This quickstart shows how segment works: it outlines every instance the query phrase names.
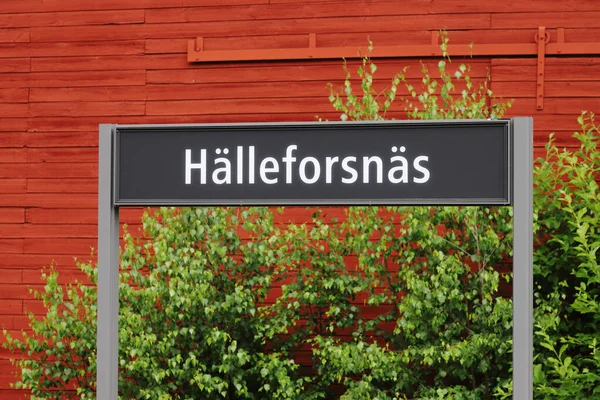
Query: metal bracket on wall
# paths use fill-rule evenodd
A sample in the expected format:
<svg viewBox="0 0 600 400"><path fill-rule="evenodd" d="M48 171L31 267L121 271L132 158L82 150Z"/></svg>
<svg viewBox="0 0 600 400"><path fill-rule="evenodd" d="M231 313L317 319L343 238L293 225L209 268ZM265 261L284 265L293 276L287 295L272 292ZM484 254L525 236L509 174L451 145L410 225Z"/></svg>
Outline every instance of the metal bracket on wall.
<svg viewBox="0 0 600 400"><path fill-rule="evenodd" d="M537 64L537 74L536 97L536 106L537 110L543 110L544 88L544 77L545 55L545 51L546 43L548 43L550 38L546 32L545 27L539 27L538 33L535 36L535 40L537 43L537 47L538 51L537 56L538 57Z"/></svg>
<svg viewBox="0 0 600 400"><path fill-rule="evenodd" d="M581 56L600 55L600 42L565 43L565 28L557 28L557 37L555 42L550 43L550 36L545 27L540 26L531 43L494 44L484 43L473 46L468 44L451 44L448 48L447 52L449 56L498 57L523 56L538 57L536 102L538 111L543 109L545 57L550 56L576 55ZM344 59L352 59L361 58L366 52L358 52L356 47L317 47L317 33L309 33L308 38L308 47L302 48L233 50L204 50L204 37L199 37L188 42L187 62L230 62L263 61ZM431 31L431 44L415 45L377 46L368 54L372 58L425 58L442 56L442 51L439 44L438 31Z"/></svg>

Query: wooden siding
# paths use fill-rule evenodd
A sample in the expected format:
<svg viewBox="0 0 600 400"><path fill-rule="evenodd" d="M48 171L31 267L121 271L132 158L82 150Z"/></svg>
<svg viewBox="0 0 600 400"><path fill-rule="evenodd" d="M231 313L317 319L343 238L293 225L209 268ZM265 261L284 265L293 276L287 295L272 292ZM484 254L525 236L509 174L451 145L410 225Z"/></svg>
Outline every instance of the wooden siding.
<svg viewBox="0 0 600 400"><path fill-rule="evenodd" d="M83 278L73 259L91 259L91 248L96 246L97 212L97 128L100 123L151 123L283 121L313 121L316 115L333 120L339 118L327 101L329 81L338 87L343 81L342 61L309 61L191 64L186 61L187 41L202 35L205 50L293 48L308 47L308 33L317 33L317 46L364 47L369 36L376 45L430 44L432 30L447 29L451 43L531 43L538 27L543 25L554 40L559 28L565 28L566 42L600 42L600 2L596 0L511 0L495 1L465 0L433 1L307 0L3 0L0 9L0 327L13 332L28 328L27 312L42 313L41 303L33 299L28 288L41 289L40 268L55 264L65 282ZM571 134L577 127L576 118L582 109L600 111L600 62L596 56L570 58L546 57L544 110L536 110L536 60L532 58L453 58L454 63L466 61L472 65L472 76L480 82L489 72L495 95L516 100L508 116L534 116L536 155L540 155L550 132L555 132L559 146L574 146ZM419 59L388 59L378 60L377 85L382 86L405 65L410 65L408 76L418 85L420 74ZM14 370L7 351L0 348L0 399L24 399L25 392L9 389ZM140 209L122 211L122 221L138 227ZM300 209L295 216L301 220L308 217Z"/></svg>

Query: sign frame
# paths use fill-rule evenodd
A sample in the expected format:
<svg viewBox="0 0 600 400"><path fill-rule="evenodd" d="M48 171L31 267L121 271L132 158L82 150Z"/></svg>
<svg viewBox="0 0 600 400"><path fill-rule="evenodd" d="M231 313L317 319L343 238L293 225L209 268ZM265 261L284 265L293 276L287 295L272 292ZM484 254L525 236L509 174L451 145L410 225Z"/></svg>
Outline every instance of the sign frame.
<svg viewBox="0 0 600 400"><path fill-rule="evenodd" d="M118 396L118 378L119 238L119 208L129 206L220 206L263 205L381 205L385 204L406 205L508 205L513 207L513 399L533 400L533 119L529 117L517 117L507 120L460 120L404 121L314 122L282 123L129 125L99 124L98 231L98 317L97 340L97 400L116 400ZM336 130L358 125L375 127L406 126L413 125L417 131L421 127L436 125L441 128L454 127L461 124L490 126L505 124L508 130L506 134L508 182L506 197L501 200L452 198L448 199L355 199L351 201L344 200L310 199L292 200L274 199L266 200L223 199L196 201L169 199L158 199L154 201L120 201L118 197L119 153L118 129L162 130L215 128L226 129L231 127L254 129L274 127L288 129L323 127L324 123Z"/></svg>
<svg viewBox="0 0 600 400"><path fill-rule="evenodd" d="M116 206L160 206L164 205L175 206L213 206L266 205L383 205L392 204L447 205L451 204L472 205L510 205L512 188L510 183L511 165L511 120L504 120L472 120L396 121L392 120L382 121L318 122L223 124L190 124L168 125L116 125L114 129L115 143L113 158L113 190ZM322 131L325 136L328 131L346 131L356 128L376 130L380 128L391 129L427 129L443 127L455 128L465 126L469 128L504 128L503 139L506 180L503 196L493 199L489 197L481 198L469 198L451 197L430 199L426 198L404 198L386 199L373 197L357 199L332 199L328 198L312 199L274 199L226 198L195 200L160 198L141 200L121 199L119 191L120 176L121 137L129 131L164 131L165 135L177 135L173 130L197 130L200 136L202 130L207 129L227 135L230 131L244 129L251 135L253 131L268 132L272 130L284 130L295 134L299 132L305 135L312 135Z"/></svg>

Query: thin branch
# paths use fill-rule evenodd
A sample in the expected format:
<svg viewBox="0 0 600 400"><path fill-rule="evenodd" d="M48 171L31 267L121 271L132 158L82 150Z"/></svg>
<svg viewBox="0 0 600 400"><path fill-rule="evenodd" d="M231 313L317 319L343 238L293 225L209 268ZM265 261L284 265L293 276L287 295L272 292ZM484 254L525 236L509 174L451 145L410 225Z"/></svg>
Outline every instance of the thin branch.
<svg viewBox="0 0 600 400"><path fill-rule="evenodd" d="M452 246L458 250L462 252L466 255L470 257L471 255L471 254L467 252L467 251L453 243L442 236L437 236L440 238L448 244Z"/></svg>

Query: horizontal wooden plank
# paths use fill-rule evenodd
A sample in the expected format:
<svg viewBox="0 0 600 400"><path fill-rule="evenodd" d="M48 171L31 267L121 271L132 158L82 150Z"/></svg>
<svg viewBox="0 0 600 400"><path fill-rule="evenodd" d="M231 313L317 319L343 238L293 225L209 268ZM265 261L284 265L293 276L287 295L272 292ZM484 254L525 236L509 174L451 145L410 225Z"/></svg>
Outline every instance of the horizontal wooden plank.
<svg viewBox="0 0 600 400"><path fill-rule="evenodd" d="M60 147L73 146L85 146L84 141L89 142L92 138L86 138L94 131L96 138L95 142L97 146L98 125L102 123L107 123L107 117L93 116L95 117L72 117L68 118L54 117L38 117L29 119L29 132L36 134L40 133L46 136L50 136L56 131L56 135L54 138ZM110 122L121 123L125 120L129 121L128 117L112 117ZM27 135L26 142L34 141L38 142L36 136L31 136ZM81 142L75 136L78 132L82 132ZM41 142L35 147L44 147ZM69 143L70 138L76 139L73 141Z"/></svg>
<svg viewBox="0 0 600 400"><path fill-rule="evenodd" d="M11 179L18 178L26 178L27 172L27 164L23 163L14 163L12 164L2 164L2 168L0 168L0 179L4 179L7 178Z"/></svg>
<svg viewBox="0 0 600 400"><path fill-rule="evenodd" d="M540 26L544 26L549 28L600 27L600 12L594 11L585 11L577 9L558 12L539 12L525 13L521 12L501 13L495 13L491 15L491 29L514 28L534 28Z"/></svg>
<svg viewBox="0 0 600 400"><path fill-rule="evenodd" d="M76 281L84 283L89 284L89 280L84 272L77 268L63 268L58 271L58 282L63 285L68 284L75 283ZM48 273L47 269L42 268L40 269L33 269L23 270L22 273L23 274L22 279L24 284L39 284L44 282L42 279L42 273ZM32 301L25 301L30 305Z"/></svg>
<svg viewBox="0 0 600 400"><path fill-rule="evenodd" d="M82 209L74 209L70 208L56 209L28 208L26 211L26 219L27 223L40 224L84 224L93 225L98 223L98 212L96 208ZM140 223L142 215L146 208L127 207L120 210L120 220L121 224L133 224Z"/></svg>
<svg viewBox="0 0 600 400"><path fill-rule="evenodd" d="M89 56L114 55L127 55L144 54L144 47L145 45L143 40L123 40L121 41L110 41L80 42L76 41L52 43L31 43L21 44L9 43L11 44L0 43L0 58L28 57Z"/></svg>
<svg viewBox="0 0 600 400"><path fill-rule="evenodd" d="M30 40L34 42L55 42L108 40L159 39L189 37L264 35L281 35L331 32L332 27L338 27L339 31L346 32L393 31L436 30L442 27L449 29L482 29L490 27L490 15L486 13L480 14L421 15L356 17L320 18L299 19L287 24L270 24L263 21L249 20L239 21L234 24L224 24L220 21L214 22L204 22L128 25L76 27L31 27Z"/></svg>
<svg viewBox="0 0 600 400"><path fill-rule="evenodd" d="M127 224L133 226L141 223L143 213L148 210L148 208L142 207L128 207L120 209L120 220L121 224ZM133 234L133 229L129 231Z"/></svg>
<svg viewBox="0 0 600 400"><path fill-rule="evenodd" d="M0 64L0 73L7 73L11 72L16 73L21 73L30 72L31 68L31 62L30 58L4 58Z"/></svg>
<svg viewBox="0 0 600 400"><path fill-rule="evenodd" d="M588 97L593 98L597 97L600 92L600 80L596 81L552 81L544 83L544 98L560 98L564 99L573 97L577 98ZM491 87L495 95L514 98L527 97L535 96L536 90L536 82L494 81Z"/></svg>
<svg viewBox="0 0 600 400"><path fill-rule="evenodd" d="M29 104L25 103L0 103L0 118L7 117L18 117L25 118L29 116Z"/></svg>
<svg viewBox="0 0 600 400"><path fill-rule="evenodd" d="M25 223L25 208L14 208L0 207L0 223Z"/></svg>
<svg viewBox="0 0 600 400"><path fill-rule="evenodd" d="M0 192L0 203L4 207L12 207L10 208L19 207L25 207L27 206L24 193L6 193Z"/></svg>
<svg viewBox="0 0 600 400"><path fill-rule="evenodd" d="M16 269L0 269L0 284L18 284L22 283L23 279L23 271ZM0 306L0 314L6 314L6 310L4 309L5 303L1 301ZM0 225L0 229L2 229L2 225Z"/></svg>
<svg viewBox="0 0 600 400"><path fill-rule="evenodd" d="M537 110L536 107L537 103L535 98L521 98L515 101L511 109L511 112L518 115L532 115L536 116L540 114L553 115L572 115L575 119L584 110L600 111L600 98L596 97L592 98L578 98L572 97L570 98L544 98L543 106L543 110Z"/></svg>
<svg viewBox="0 0 600 400"><path fill-rule="evenodd" d="M15 148L24 147L25 143L24 137L25 133L17 132L0 132L0 148Z"/></svg>
<svg viewBox="0 0 600 400"><path fill-rule="evenodd" d="M47 310L45 306L44 305L42 300L21 300L23 313L27 314L32 313L38 315L45 313Z"/></svg>
<svg viewBox="0 0 600 400"><path fill-rule="evenodd" d="M91 208L98 204L98 195L94 194L80 193L71 193L68 197L62 193L58 194L50 193L6 194L0 192L0 204L6 207L31 207L54 208L64 208L68 207L77 208Z"/></svg>
<svg viewBox="0 0 600 400"><path fill-rule="evenodd" d="M140 23L144 23L145 15L145 10L123 10L72 12L37 12L33 13L29 12L5 14L0 12L0 28L6 28L42 26L75 26L106 25Z"/></svg>
<svg viewBox="0 0 600 400"><path fill-rule="evenodd" d="M185 7L162 9L148 9L146 23L160 23L194 21L217 21L246 20L306 18L328 18L346 16L394 16L428 14L459 14L492 12L497 13L530 11L537 12L562 10L567 11L599 10L598 6L588 0L582 5L575 6L572 2L568 5L555 0L548 2L541 0L525 3L513 0L507 3L484 3L473 0L457 2L437 2L415 1L400 5L394 1L383 1L373 2L365 0L360 1L352 0L343 2L337 1L272 3L263 5L237 6L227 6L185 8Z"/></svg>
<svg viewBox="0 0 600 400"><path fill-rule="evenodd" d="M269 0L105 0L98 2L94 1L90 2L82 2L79 0L29 0L25 2L21 0L3 0L3 6L0 13L16 13L29 12L34 9L38 12L75 11L119 10L165 7L183 7L187 6L227 4L229 5L267 3Z"/></svg>
<svg viewBox="0 0 600 400"><path fill-rule="evenodd" d="M28 178L97 178L98 172L98 168L97 163L79 163L75 164L66 162L64 163L32 163L26 164Z"/></svg>
<svg viewBox="0 0 600 400"><path fill-rule="evenodd" d="M236 82L240 83L249 82L257 82L318 81L325 82L329 80L339 79L342 74L341 68L336 68L330 65L319 65L291 66L287 64L268 66L255 66L254 68L224 69L204 67L192 70L171 71L165 70L149 71L147 75L148 83L165 84L172 84L219 83Z"/></svg>
<svg viewBox="0 0 600 400"><path fill-rule="evenodd" d="M190 38L175 38L171 39L145 39L145 54L173 54L177 53L182 54L187 53L188 45Z"/></svg>
<svg viewBox="0 0 600 400"><path fill-rule="evenodd" d="M34 132L23 134L23 141L28 147L33 148L71 147L93 147L98 145L98 128L96 125L96 131L88 132L84 131L68 132Z"/></svg>
<svg viewBox="0 0 600 400"><path fill-rule="evenodd" d="M27 103L29 100L29 88L10 88L6 89L0 88L0 103Z"/></svg>
<svg viewBox="0 0 600 400"><path fill-rule="evenodd" d="M30 89L29 98L32 103L45 102L80 102L95 101L100 102L127 101L140 101L146 99L146 86L111 86L109 87L74 87L52 88L34 88Z"/></svg>
<svg viewBox="0 0 600 400"><path fill-rule="evenodd" d="M14 389L7 389L10 387L6 385L9 383L4 381L3 385L7 387L0 388L0 398L7 400L23 400L31 394L27 391L20 390ZM6 378L11 382L15 382L15 377L11 374ZM14 367L10 370L14 369Z"/></svg>
<svg viewBox="0 0 600 400"><path fill-rule="evenodd" d="M0 299L18 299L22 300L34 298L33 294L29 293L30 288L28 285L1 284L0 285ZM39 290L43 289L43 285L30 287Z"/></svg>
<svg viewBox="0 0 600 400"><path fill-rule="evenodd" d="M573 130L564 131L550 130L552 131L535 129L534 132L534 143L541 145L547 143L551 134L553 135L555 145L562 148L567 147L571 148L580 146L580 142L573 137ZM535 119L534 122L535 125Z"/></svg>
<svg viewBox="0 0 600 400"><path fill-rule="evenodd" d="M22 330L30 327L29 320L28 316L24 316L22 315L18 316L14 315L12 316L8 316L3 318L3 322L4 322L7 329Z"/></svg>
<svg viewBox="0 0 600 400"><path fill-rule="evenodd" d="M596 81L600 80L600 63L595 62L589 58L566 58L546 57L546 61L544 75L544 82L559 81ZM537 67L535 59L527 59L509 60L503 59L501 60L493 60L491 68L492 81L497 82L511 82L536 81Z"/></svg>
<svg viewBox="0 0 600 400"><path fill-rule="evenodd" d="M193 115L149 116L123 117L111 117L110 122L118 124L167 124L192 123L257 122L315 121L315 117L314 113L302 113L296 112L292 113L271 115L261 114L238 114L231 110L231 113L225 118L222 114L216 115ZM30 132L50 132L54 130L60 132L87 132L96 131L96 138L97 134L98 124L108 122L106 117L77 117L71 118L49 117L38 117L29 120L29 128ZM340 113L331 112L320 115L323 118L339 120ZM84 144L78 143L77 147Z"/></svg>
<svg viewBox="0 0 600 400"><path fill-rule="evenodd" d="M200 7L186 8L187 7L149 9L146 13L146 23L206 22L223 21L268 20L347 17L356 16L394 16L417 14L430 14L411 7L399 7L397 3L388 1L382 1L375 3L364 1L349 1L344 4L337 2L322 2L310 4L303 3L285 4L267 4L253 5Z"/></svg>
<svg viewBox="0 0 600 400"><path fill-rule="evenodd" d="M88 251L87 253L62 255L51 255L11 254L10 256L0 257L0 267L5 268L28 269L37 269L43 266L48 267L52 265L57 268L72 268L76 267L76 259L87 262L92 259L91 252Z"/></svg>
<svg viewBox="0 0 600 400"><path fill-rule="evenodd" d="M98 193L98 184L97 179L28 179L26 190L29 193L94 193Z"/></svg>
<svg viewBox="0 0 600 400"><path fill-rule="evenodd" d="M0 164L5 164L7 163L11 164L18 163L27 163L26 154L26 148L0 148Z"/></svg>
<svg viewBox="0 0 600 400"><path fill-rule="evenodd" d="M33 117L40 117L63 116L69 117L92 116L112 116L135 115L145 115L145 102L133 101L114 101L108 102L91 101L87 102L77 102L29 103L29 113Z"/></svg>
<svg viewBox="0 0 600 400"><path fill-rule="evenodd" d="M597 64L597 58L589 56L587 57L566 57L550 56L546 56L545 61L547 65L557 66L558 65L568 65L570 66L587 65L587 66ZM493 65L499 65L526 66L530 65L532 61L535 63L535 59L529 58L496 58L491 61Z"/></svg>
<svg viewBox="0 0 600 400"><path fill-rule="evenodd" d="M537 131L568 131L575 132L579 127L576 116L572 115L553 115L543 114L535 116L534 123L534 129ZM508 118L513 116L517 116L511 109L506 116Z"/></svg>
<svg viewBox="0 0 600 400"><path fill-rule="evenodd" d="M79 71L57 72L37 72L25 74L12 73L4 74L0 74L0 86L29 88L34 87L67 87L98 86L99 82L106 86L117 86L144 85L146 82L146 71L142 70L123 70L119 71Z"/></svg>
<svg viewBox="0 0 600 400"><path fill-rule="evenodd" d="M600 29L596 28L585 27L583 28L577 28L565 29L565 42L570 43L572 42L577 43L594 42L598 42L598 38L600 37Z"/></svg>
<svg viewBox="0 0 600 400"><path fill-rule="evenodd" d="M309 112L317 113L331 111L331 106L326 96L314 98L297 98L263 99L259 100L251 99L199 100L149 101L147 104L147 115L194 115L207 114L214 115L230 113L230 109L240 113L254 113L258 114L262 113L269 114L276 113Z"/></svg>
<svg viewBox="0 0 600 400"><path fill-rule="evenodd" d="M26 179L0 179L0 193L25 193L27 188L26 183Z"/></svg>
<svg viewBox="0 0 600 400"><path fill-rule="evenodd" d="M237 84L233 83L191 84L179 84L147 85L148 100L202 100L230 99L234 101L240 101L244 99L256 99L258 103L265 99L281 98L285 102L290 97L290 93L294 93L295 98L302 98L313 97L320 103L322 99L328 98L330 92L328 85L321 81L306 81L302 82L273 82ZM395 103L392 109L403 109L404 105L402 99L407 97L408 93L402 84L398 89ZM373 87L377 92L381 92L389 88L391 80L378 79L373 82ZM329 81L338 93L343 93L344 86L342 81ZM461 90L466 86L459 82L455 87L455 95L460 95ZM421 80L408 80L414 87L419 88ZM471 82L475 85L483 83L483 79L474 78ZM354 88L360 87L360 83L353 81Z"/></svg>
<svg viewBox="0 0 600 400"><path fill-rule="evenodd" d="M463 0L459 2L448 1L444 2L432 2L429 0L415 0L409 3L403 4L401 8L406 10L411 13L454 12L462 13L477 12L485 12L502 13L510 11L514 12L541 11L600 10L600 5L594 0L533 0L525 2L518 0L507 0L500 2L483 2L475 0ZM341 7L349 7L354 4L352 0L347 1L335 0L270 0L270 4L283 4L304 3L312 5L325 2L337 3Z"/></svg>
<svg viewBox="0 0 600 400"><path fill-rule="evenodd" d="M145 119L150 123L221 123L225 122L230 123L257 122L279 122L306 121L315 122L319 116L322 120L340 120L340 113L336 112L332 112L320 113L317 117L313 112L305 113L294 112L296 113L264 114L259 114L255 113L247 114L230 114L225 117L222 115L186 115L164 116L147 116Z"/></svg>
<svg viewBox="0 0 600 400"><path fill-rule="evenodd" d="M97 247L97 240L90 238L40 238L30 239L23 239L23 252L26 254L44 254L59 255L80 254L91 253L91 249Z"/></svg>
<svg viewBox="0 0 600 400"><path fill-rule="evenodd" d="M237 82L241 83L284 82L294 82L317 81L325 83L345 78L342 61L325 61L321 62L262 63L258 64L228 64L224 67L217 67L210 65L198 65L197 68L177 71L166 70L148 71L148 84L165 84L228 83ZM405 59L400 62L396 60L378 60L374 63L378 66L376 76L380 79L388 79L401 72L404 67L408 67L405 76L410 79L423 77L419 60ZM474 78L488 76L489 64L487 60L473 60L469 62L471 66L470 76ZM425 62L424 64L429 70L432 76L439 77L437 62ZM348 62L348 68L355 77L358 66L357 61ZM460 64L456 62L456 69Z"/></svg>
<svg viewBox="0 0 600 400"><path fill-rule="evenodd" d="M61 194L43 194L25 194L25 206L30 207L53 208L64 208L68 207L75 208L89 208L97 206L98 198L97 194L87 194L73 193L68 196ZM83 253L74 253L78 255Z"/></svg>
<svg viewBox="0 0 600 400"><path fill-rule="evenodd" d="M329 94L329 90L326 84L321 81L307 81L303 82L267 82L255 83L249 82L242 85L235 83L220 83L172 84L151 84L146 86L147 96L148 100L195 100L226 99L236 99L243 98L247 99L276 98L288 98L292 92L294 96L303 97L317 96L327 97Z"/></svg>
<svg viewBox="0 0 600 400"><path fill-rule="evenodd" d="M0 238L0 254L19 254L23 253L24 245L24 239L8 239ZM1 289L0 293L2 293Z"/></svg>
<svg viewBox="0 0 600 400"><path fill-rule="evenodd" d="M22 43L30 41L30 31L29 27L25 28L5 29L0 29L0 43L4 42L7 43Z"/></svg>
<svg viewBox="0 0 600 400"><path fill-rule="evenodd" d="M322 33L316 36L316 47L359 47L364 45L368 38L372 41L375 48L379 46L410 45L422 44L427 45L431 44L431 32L427 31L401 32L359 32L355 33L337 32L330 32ZM533 43L535 33L537 33L537 29L472 29L468 30L446 30L449 41L449 49L452 49L453 44L472 44L476 47L479 44L528 43ZM548 29L549 34L554 34L555 30ZM455 64L459 58L453 57ZM204 39L207 44L208 38Z"/></svg>
<svg viewBox="0 0 600 400"><path fill-rule="evenodd" d="M98 149L95 147L68 147L66 148L52 147L50 148L29 148L26 150L28 162L33 163L96 163L98 160Z"/></svg>
<svg viewBox="0 0 600 400"><path fill-rule="evenodd" d="M30 208L26 210L26 219L27 223L40 224L92 224L97 223L98 213L97 209L72 209L68 208L62 209L52 209Z"/></svg>
<svg viewBox="0 0 600 400"><path fill-rule="evenodd" d="M28 123L28 119L24 118L3 118L0 124L0 132L12 132L10 133L25 131L27 130Z"/></svg>
<svg viewBox="0 0 600 400"><path fill-rule="evenodd" d="M32 71L36 72L59 71L90 71L101 70L105 71L114 70L141 70L164 69L173 69L192 68L193 64L188 63L186 56L176 55L108 55L104 56L64 57L32 58Z"/></svg>
<svg viewBox="0 0 600 400"><path fill-rule="evenodd" d="M7 239L14 238L97 238L97 225L64 225L54 224L50 225L30 224L0 224L0 236Z"/></svg>
<svg viewBox="0 0 600 400"><path fill-rule="evenodd" d="M0 315L22 315L24 310L24 305L22 300L5 300L0 303ZM4 272L8 272L10 270L1 270L0 277Z"/></svg>
<svg viewBox="0 0 600 400"><path fill-rule="evenodd" d="M91 117L42 117L30 118L28 122L29 128L29 132L33 133L42 132L48 133L53 131L65 133L68 132L90 132L94 131L97 138L99 124L111 123L124 125L135 124L166 124L212 122L225 122L222 116L208 116L201 119L197 116L192 115L188 116L175 115L177 116L170 116L161 117L153 116L111 116L110 118L97 116ZM259 117L260 113L254 116L237 115L233 114L227 117L227 121L232 122L256 121ZM284 116L286 119L281 121L292 121L299 118L304 121L308 118L314 119L314 115L309 116L297 113ZM272 117L269 121L274 121ZM76 146L82 146L82 143Z"/></svg>

